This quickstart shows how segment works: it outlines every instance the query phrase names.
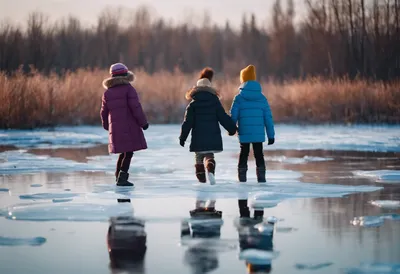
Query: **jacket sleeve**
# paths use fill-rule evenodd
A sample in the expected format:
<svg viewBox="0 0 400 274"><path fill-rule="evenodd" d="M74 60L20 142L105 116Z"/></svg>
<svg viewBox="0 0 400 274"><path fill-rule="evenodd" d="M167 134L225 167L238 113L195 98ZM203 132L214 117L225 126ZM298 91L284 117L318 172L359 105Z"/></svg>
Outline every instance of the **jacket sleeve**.
<svg viewBox="0 0 400 274"><path fill-rule="evenodd" d="M240 110L239 103L240 100L238 96L235 96L235 97L232 104L230 112L231 116L232 119L235 124L237 124L239 117L239 108Z"/></svg>
<svg viewBox="0 0 400 274"><path fill-rule="evenodd" d="M140 102L139 97L135 89L134 88L130 88L128 92L128 105L134 118L135 118L137 122L140 127L143 127L148 123L142 107Z"/></svg>
<svg viewBox="0 0 400 274"><path fill-rule="evenodd" d="M103 95L102 98L102 103L100 113L101 118L102 122L102 125L105 130L108 130L109 128L109 123L108 119L109 111L105 97L105 95Z"/></svg>
<svg viewBox="0 0 400 274"><path fill-rule="evenodd" d="M237 130L235 122L232 119L225 111L220 101L218 99L217 112L218 120L223 127L232 135L236 133Z"/></svg>
<svg viewBox="0 0 400 274"><path fill-rule="evenodd" d="M185 141L186 141L188 136L190 132L193 127L194 123L194 112L192 104L189 104L186 109L184 117L184 120L181 127L181 133L179 139Z"/></svg>
<svg viewBox="0 0 400 274"><path fill-rule="evenodd" d="M275 138L274 124L271 110L267 99L265 100L264 115L264 122L268 138L268 139L272 139Z"/></svg>

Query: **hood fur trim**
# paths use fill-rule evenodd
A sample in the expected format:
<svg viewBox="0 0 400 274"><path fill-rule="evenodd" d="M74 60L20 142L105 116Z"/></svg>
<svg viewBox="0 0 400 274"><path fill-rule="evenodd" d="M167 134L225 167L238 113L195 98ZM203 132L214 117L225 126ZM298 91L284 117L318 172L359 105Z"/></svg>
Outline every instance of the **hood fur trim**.
<svg viewBox="0 0 400 274"><path fill-rule="evenodd" d="M129 71L127 76L120 76L108 78L103 81L103 87L106 89L119 85L129 84L135 81L135 76L133 72Z"/></svg>
<svg viewBox="0 0 400 274"><path fill-rule="evenodd" d="M211 87L207 86L196 86L187 91L185 97L187 100L191 100L195 94L201 91L205 91L215 95L218 97L220 97L219 94L219 92L215 89Z"/></svg>
<svg viewBox="0 0 400 274"><path fill-rule="evenodd" d="M203 86L211 87L211 83L209 79L205 78L201 78L203 79L199 79L197 82L196 86L198 86L198 87L202 86L205 87Z"/></svg>

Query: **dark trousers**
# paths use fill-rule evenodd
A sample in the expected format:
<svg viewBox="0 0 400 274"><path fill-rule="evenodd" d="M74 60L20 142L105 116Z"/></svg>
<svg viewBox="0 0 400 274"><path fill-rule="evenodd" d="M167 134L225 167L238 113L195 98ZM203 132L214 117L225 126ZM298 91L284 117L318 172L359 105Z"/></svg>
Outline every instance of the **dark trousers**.
<svg viewBox="0 0 400 274"><path fill-rule="evenodd" d="M115 176L118 177L119 171L121 171L128 172L133 154L133 152L124 152L126 153L121 153L119 156L117 163Z"/></svg>
<svg viewBox="0 0 400 274"><path fill-rule="evenodd" d="M256 163L257 168L265 168L265 163L263 151L263 143L251 143L253 147L253 151ZM247 168L248 157L250 152L250 143L240 143L240 152L239 159L238 168Z"/></svg>

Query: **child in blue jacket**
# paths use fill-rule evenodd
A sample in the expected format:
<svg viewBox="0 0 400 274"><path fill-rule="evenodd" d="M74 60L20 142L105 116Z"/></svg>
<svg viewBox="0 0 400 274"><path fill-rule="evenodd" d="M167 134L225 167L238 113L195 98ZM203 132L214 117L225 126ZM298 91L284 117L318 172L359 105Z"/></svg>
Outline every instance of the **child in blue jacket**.
<svg viewBox="0 0 400 274"><path fill-rule="evenodd" d="M257 181L261 183L266 182L266 167L263 152L263 142L265 142L265 132L267 133L268 139L268 145L274 144L275 139L274 125L272 115L268 101L262 92L262 88L259 82L256 81L256 72L253 64L240 71L240 78L241 84L239 88L239 93L235 97L231 109L231 116L233 121L238 124L238 133L240 145L240 153L238 167L238 178L240 182L246 182L246 176L248 167L247 163L250 149L250 143L252 145L257 168Z"/></svg>

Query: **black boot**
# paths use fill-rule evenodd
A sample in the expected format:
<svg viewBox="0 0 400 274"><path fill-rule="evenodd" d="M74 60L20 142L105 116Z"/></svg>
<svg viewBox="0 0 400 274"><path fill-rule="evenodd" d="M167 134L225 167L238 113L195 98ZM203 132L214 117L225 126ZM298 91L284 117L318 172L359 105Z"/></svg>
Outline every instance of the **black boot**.
<svg viewBox="0 0 400 274"><path fill-rule="evenodd" d="M260 183L265 183L266 181L266 171L265 167L257 167L256 171L257 173L257 181Z"/></svg>
<svg viewBox="0 0 400 274"><path fill-rule="evenodd" d="M246 182L247 180L247 170L249 169L245 168L238 168L238 178L239 182Z"/></svg>
<svg viewBox="0 0 400 274"><path fill-rule="evenodd" d="M195 166L196 172L196 176L199 182L204 183L206 183L206 177L204 164L196 164Z"/></svg>
<svg viewBox="0 0 400 274"><path fill-rule="evenodd" d="M122 171L120 171L118 177L117 182L117 186L133 186L133 183L131 183L128 181L129 175L129 173Z"/></svg>

